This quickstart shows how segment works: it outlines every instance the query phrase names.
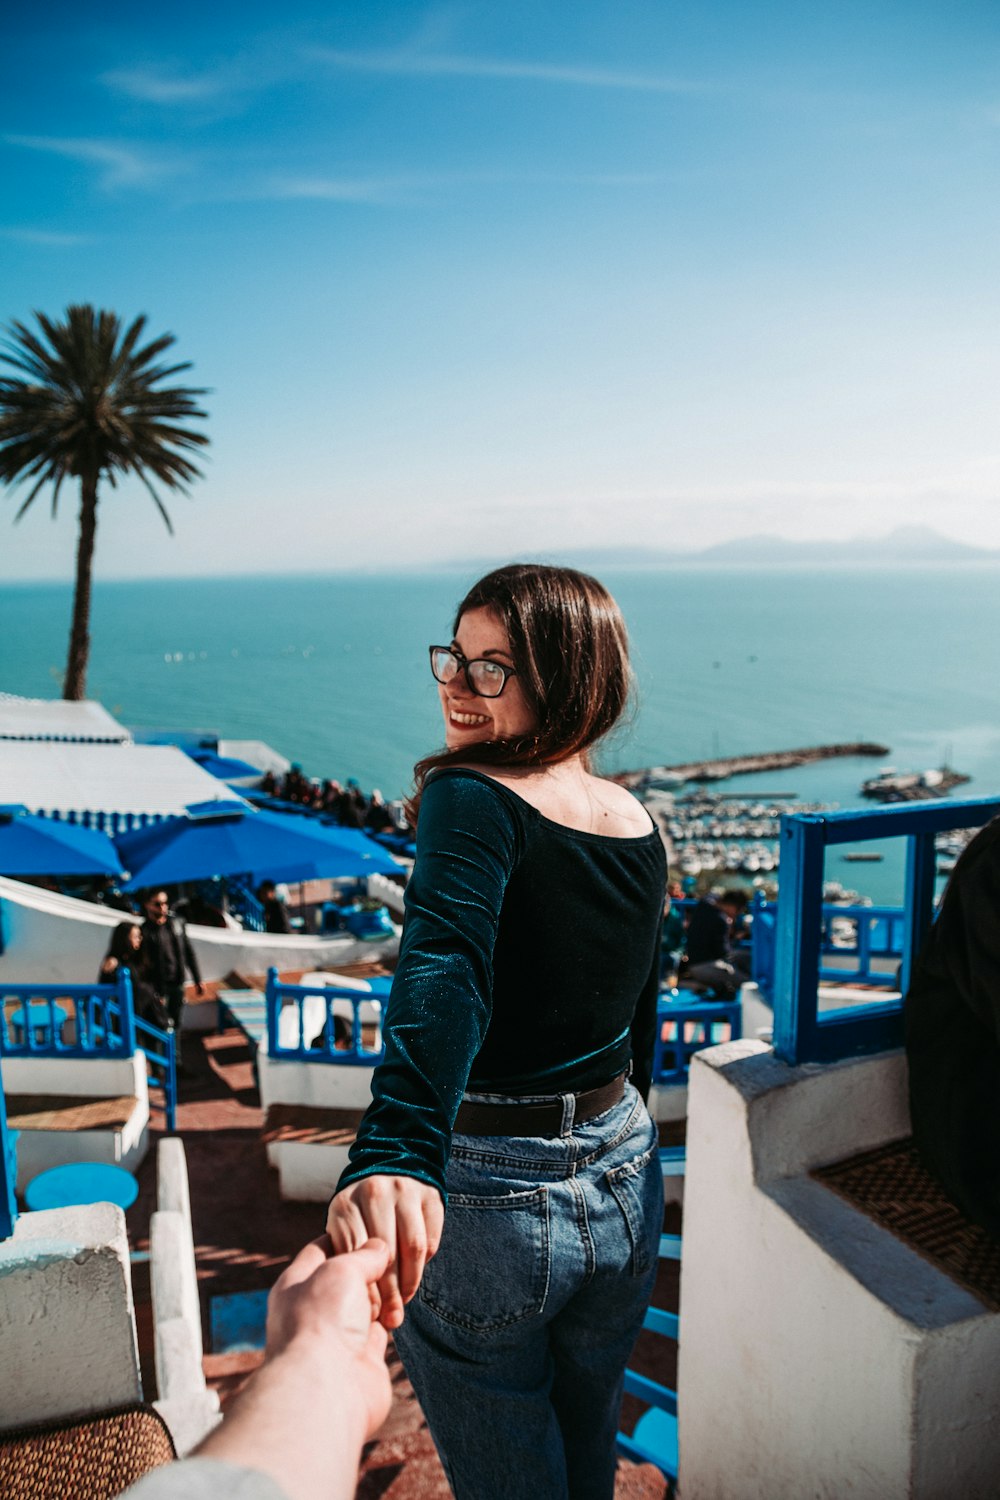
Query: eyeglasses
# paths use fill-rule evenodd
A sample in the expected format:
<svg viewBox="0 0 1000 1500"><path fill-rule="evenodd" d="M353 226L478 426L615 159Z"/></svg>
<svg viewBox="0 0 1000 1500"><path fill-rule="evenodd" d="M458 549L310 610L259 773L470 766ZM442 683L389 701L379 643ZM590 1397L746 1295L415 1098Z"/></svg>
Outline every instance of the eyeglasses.
<svg viewBox="0 0 1000 1500"><path fill-rule="evenodd" d="M483 658L468 660L458 649L441 646L430 646L429 651L432 674L438 682L445 685L450 682L462 671L469 689L473 694L487 698L498 698L503 692L509 678L518 675L514 669L492 659Z"/></svg>

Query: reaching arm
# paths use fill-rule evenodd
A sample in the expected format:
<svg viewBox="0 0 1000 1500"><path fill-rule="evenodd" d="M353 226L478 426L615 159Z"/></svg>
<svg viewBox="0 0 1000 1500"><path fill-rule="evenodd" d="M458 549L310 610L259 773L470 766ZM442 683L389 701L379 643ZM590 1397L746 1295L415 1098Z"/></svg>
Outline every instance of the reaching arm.
<svg viewBox="0 0 1000 1500"><path fill-rule="evenodd" d="M307 1244L278 1280L269 1296L265 1363L227 1407L222 1424L202 1443L190 1461L157 1469L124 1495L122 1500L226 1500L354 1500L362 1445L384 1421L391 1401L391 1385L385 1361L386 1334L374 1319L378 1303L376 1284L388 1261L387 1247L373 1240L355 1253L330 1259L326 1239Z"/></svg>
<svg viewBox="0 0 1000 1500"><path fill-rule="evenodd" d="M492 1004L492 955L505 887L522 849L520 825L508 799L494 783L457 773L435 776L425 789L417 836L417 859L406 897L406 923L385 1024L386 1055L375 1076L372 1099L331 1207L327 1227L336 1250L351 1250L373 1233L388 1241L393 1263L380 1285L384 1326L395 1327L402 1321L403 1306L416 1291L424 1265L439 1241L451 1130L472 1063L485 1037Z"/></svg>

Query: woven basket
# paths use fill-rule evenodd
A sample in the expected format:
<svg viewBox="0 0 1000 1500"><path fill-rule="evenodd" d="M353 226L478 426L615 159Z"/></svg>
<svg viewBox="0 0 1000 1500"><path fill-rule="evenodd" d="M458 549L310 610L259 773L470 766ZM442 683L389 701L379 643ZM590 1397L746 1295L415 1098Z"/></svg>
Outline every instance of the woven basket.
<svg viewBox="0 0 1000 1500"><path fill-rule="evenodd" d="M157 1411L146 1405L98 1414L92 1417L0 1432L0 1495L5 1500L111 1500L149 1471L177 1457L169 1431Z"/></svg>

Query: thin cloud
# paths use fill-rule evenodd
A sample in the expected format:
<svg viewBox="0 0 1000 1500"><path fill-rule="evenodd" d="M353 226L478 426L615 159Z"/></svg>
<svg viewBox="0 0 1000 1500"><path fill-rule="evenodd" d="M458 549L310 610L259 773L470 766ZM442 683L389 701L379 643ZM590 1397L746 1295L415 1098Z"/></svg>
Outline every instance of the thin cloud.
<svg viewBox="0 0 1000 1500"><path fill-rule="evenodd" d="M253 197L277 200L308 200L381 205L409 205L455 190L483 188L555 186L627 189L661 186L666 179L661 173L524 173L499 171L411 174L384 178L354 179L339 176L309 175L273 176Z"/></svg>
<svg viewBox="0 0 1000 1500"><path fill-rule="evenodd" d="M217 98L233 89L233 80L224 73L209 73L191 76L171 75L159 70L135 68L109 71L101 76L100 81L114 91L140 101L164 105L196 103Z"/></svg>
<svg viewBox="0 0 1000 1500"><path fill-rule="evenodd" d="M350 51L339 49L319 48L313 50L312 56L336 67L356 71L405 76L478 78L546 83L607 90L623 90L662 93L688 93L702 91L703 85L692 81L663 76L577 65L540 63L476 57L458 54L426 53L410 49L391 51Z"/></svg>
<svg viewBox="0 0 1000 1500"><path fill-rule="evenodd" d="M7 135L3 138L8 145L55 155L98 168L101 172L100 185L105 188L132 187L147 187L164 176L174 174L178 169L177 164L153 158L134 147L96 138L73 138Z"/></svg>
<svg viewBox="0 0 1000 1500"><path fill-rule="evenodd" d="M408 193L408 185L402 181L356 180L333 177L293 177L273 179L263 188L261 196L277 200L308 200L366 204L382 204L397 201Z"/></svg>
<svg viewBox="0 0 1000 1500"><path fill-rule="evenodd" d="M0 226L0 237L10 241L42 247L59 248L71 248L94 243L95 237L88 234L57 232L39 229L28 226Z"/></svg>

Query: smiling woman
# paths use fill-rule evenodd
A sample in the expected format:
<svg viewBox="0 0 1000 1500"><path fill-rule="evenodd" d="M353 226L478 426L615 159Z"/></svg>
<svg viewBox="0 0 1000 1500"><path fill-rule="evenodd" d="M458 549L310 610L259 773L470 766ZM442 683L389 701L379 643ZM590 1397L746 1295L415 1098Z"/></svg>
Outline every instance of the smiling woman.
<svg viewBox="0 0 1000 1500"><path fill-rule="evenodd" d="M476 608L461 614L451 648L431 648L432 670L438 682L448 750L483 741L517 740L534 734L538 716L528 702L512 662L509 642L503 621L489 608Z"/></svg>
<svg viewBox="0 0 1000 1500"><path fill-rule="evenodd" d="M326 1226L336 1252L350 1251L375 1234L389 1243L393 1261L380 1283L381 1319L394 1335L456 1494L468 1500L495 1497L500 1474L505 1499L610 1500L614 1487L614 1442L624 1367L643 1317L655 1269L663 1206L656 1133L642 1102L650 1083L665 865L662 842L642 807L627 791L590 773L589 751L623 712L630 686L626 632L616 603L597 581L574 570L515 564L482 578L459 606L451 645L429 648L444 717L446 749L416 766L417 854L406 896L406 921L385 1026L386 1053Z"/></svg>

